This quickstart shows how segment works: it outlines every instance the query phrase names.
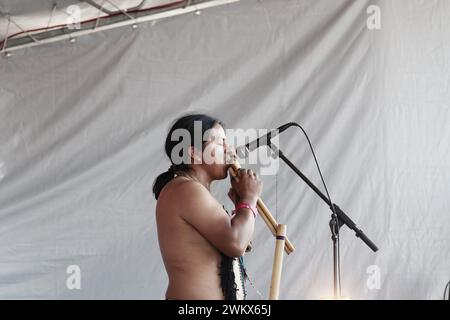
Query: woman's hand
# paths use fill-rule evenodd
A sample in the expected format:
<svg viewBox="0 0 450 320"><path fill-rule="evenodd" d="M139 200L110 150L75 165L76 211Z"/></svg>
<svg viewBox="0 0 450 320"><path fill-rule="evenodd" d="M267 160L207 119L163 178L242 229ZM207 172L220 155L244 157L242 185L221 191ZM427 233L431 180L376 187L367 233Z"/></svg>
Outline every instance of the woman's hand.
<svg viewBox="0 0 450 320"><path fill-rule="evenodd" d="M239 196L233 188L230 188L228 194L228 196L231 200L235 206L236 207L238 205L239 201Z"/></svg>
<svg viewBox="0 0 450 320"><path fill-rule="evenodd" d="M244 201L250 205L255 206L258 198L262 190L262 183L255 173L251 170L241 169L238 172L236 177L230 177L232 187L228 194L231 200L236 204L240 201Z"/></svg>

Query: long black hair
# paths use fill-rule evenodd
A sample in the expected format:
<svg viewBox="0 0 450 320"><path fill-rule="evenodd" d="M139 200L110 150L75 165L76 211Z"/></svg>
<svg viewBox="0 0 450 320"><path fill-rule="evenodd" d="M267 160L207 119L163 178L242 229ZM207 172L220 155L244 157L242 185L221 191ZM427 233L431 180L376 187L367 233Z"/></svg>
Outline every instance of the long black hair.
<svg viewBox="0 0 450 320"><path fill-rule="evenodd" d="M194 122L201 122L201 130L202 138L206 131L212 129L216 124L223 125L223 123L216 119L208 115L202 114L190 114L181 117L174 122L167 135L165 143L165 152L171 161L171 165L167 171L160 174L155 180L153 186L153 192L157 200L163 187L175 177L175 172L180 171L187 171L189 168L189 164L185 163L185 161L179 164L178 163L174 164L171 158L172 151L175 146L179 144L179 141L174 141L172 138L172 133L178 129L183 129L188 131L191 137L194 137ZM179 154L181 158L187 160L187 155ZM191 146L194 146L194 139L191 138Z"/></svg>

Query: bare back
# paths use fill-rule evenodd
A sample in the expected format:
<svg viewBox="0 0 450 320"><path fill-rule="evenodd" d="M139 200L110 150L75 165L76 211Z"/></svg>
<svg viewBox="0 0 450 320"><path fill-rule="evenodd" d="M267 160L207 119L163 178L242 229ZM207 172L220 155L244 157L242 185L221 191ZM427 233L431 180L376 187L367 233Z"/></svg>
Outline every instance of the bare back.
<svg viewBox="0 0 450 320"><path fill-rule="evenodd" d="M220 272L221 254L199 231L183 217L187 214L195 214L195 212L185 212L190 208L184 204L194 201L201 206L202 198L191 199L188 192L182 192L180 190L198 187L198 183L183 177L177 177L167 184L161 193L157 203L156 214L159 244L162 256L169 279L169 283L166 295L167 299L199 300L204 299L224 299L220 283Z"/></svg>

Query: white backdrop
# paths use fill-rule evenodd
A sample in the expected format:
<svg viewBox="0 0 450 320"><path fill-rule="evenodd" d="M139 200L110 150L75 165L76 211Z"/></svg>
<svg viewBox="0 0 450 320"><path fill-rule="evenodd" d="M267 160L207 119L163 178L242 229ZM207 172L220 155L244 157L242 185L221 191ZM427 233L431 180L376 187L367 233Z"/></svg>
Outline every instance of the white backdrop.
<svg viewBox="0 0 450 320"><path fill-rule="evenodd" d="M167 281L157 242L154 211L156 205L151 190L153 179L170 165L163 152L164 139L170 122L188 111L204 111L220 118L231 128L273 128L291 120L301 123L311 136L332 198L381 249L374 254L345 226L341 232L342 294L353 299L441 299L446 282L450 279L450 138L450 2L445 0L373 1L245 0L235 4L208 10L199 15L187 15L140 25L138 29L124 28L79 38L77 44L57 43L16 52L13 57L0 59L0 298L53 299L163 299ZM285 259L281 287L281 299L317 299L332 295L332 250L328 223L330 212L320 199L281 162L278 175L264 177L263 199L279 222L287 224L289 237L298 250ZM253 252L247 256L248 271L256 286L267 299L272 265L274 242L262 220L257 225ZM300 132L293 128L280 139L283 151L315 183L321 186L311 155ZM373 3L381 7L381 30L368 30L366 8ZM67 289L68 266L80 266L82 289ZM227 181L216 183L214 193L230 209L231 203L226 199ZM260 299L254 288L249 287L249 298ZM372 286L379 275L379 287Z"/></svg>

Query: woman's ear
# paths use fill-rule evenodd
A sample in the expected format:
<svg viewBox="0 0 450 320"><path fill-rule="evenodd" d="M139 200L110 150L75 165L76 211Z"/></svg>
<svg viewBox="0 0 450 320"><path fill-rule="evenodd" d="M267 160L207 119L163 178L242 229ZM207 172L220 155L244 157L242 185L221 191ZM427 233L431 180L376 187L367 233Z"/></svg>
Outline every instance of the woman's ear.
<svg viewBox="0 0 450 320"><path fill-rule="evenodd" d="M188 150L190 159L192 164L201 164L202 162L202 157L194 146L190 146Z"/></svg>

